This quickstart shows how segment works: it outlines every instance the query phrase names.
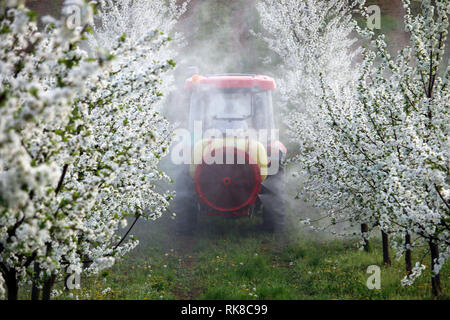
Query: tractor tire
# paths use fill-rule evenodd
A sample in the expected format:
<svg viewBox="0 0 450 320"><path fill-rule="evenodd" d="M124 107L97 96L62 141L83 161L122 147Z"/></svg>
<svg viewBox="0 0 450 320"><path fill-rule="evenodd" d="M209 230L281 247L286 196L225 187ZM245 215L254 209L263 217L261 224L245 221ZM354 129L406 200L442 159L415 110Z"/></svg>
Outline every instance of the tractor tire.
<svg viewBox="0 0 450 320"><path fill-rule="evenodd" d="M183 166L175 181L175 188L176 194L175 198L176 228L176 233L179 235L191 235L193 234L197 224L197 215L198 211L197 204L197 195L195 191L194 182L189 173L189 166Z"/></svg>
<svg viewBox="0 0 450 320"><path fill-rule="evenodd" d="M260 198L263 208L263 222L262 229L267 232L274 233L279 233L284 232L285 228L286 213L285 210L286 207L285 202L286 178L284 164L280 160L280 166L277 174L269 176L266 179L263 183Z"/></svg>

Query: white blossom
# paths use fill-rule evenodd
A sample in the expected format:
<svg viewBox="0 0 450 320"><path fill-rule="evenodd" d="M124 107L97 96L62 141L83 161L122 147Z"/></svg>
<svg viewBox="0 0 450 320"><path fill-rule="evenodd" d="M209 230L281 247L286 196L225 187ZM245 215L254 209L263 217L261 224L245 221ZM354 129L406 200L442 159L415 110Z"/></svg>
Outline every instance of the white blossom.
<svg viewBox="0 0 450 320"><path fill-rule="evenodd" d="M359 28L352 20L351 11L356 8L366 18L367 13L362 0L349 5L344 1L275 0L261 2L258 7L262 23L268 34L265 39L269 45L283 60L285 77L282 88L286 101L286 121L292 141L300 146L299 154L292 158L307 175L303 193L305 198L324 211L331 224L349 222L350 226L365 223L370 229L376 226L393 237L392 246L401 254L405 251L404 232L417 236L414 246L426 244L440 251L439 257L433 260L433 272L437 275L448 256L449 232L449 135L448 108L450 99L448 85L450 68L442 61L448 30L448 19L450 4L446 0L422 1L422 12L416 15L411 14L409 0L403 1L405 8L405 29L410 33L411 43L393 57L388 51L384 35L377 37L363 50L357 46L351 36L358 34L365 40L374 36L371 31ZM411 281L420 273L417 267L413 276L404 281ZM302 221L309 225L322 218ZM318 231L328 228L311 226ZM370 235L362 234L367 239Z"/></svg>
<svg viewBox="0 0 450 320"><path fill-rule="evenodd" d="M172 136L171 125L157 112L163 89L162 76L174 65L164 52L170 39L166 33L149 28L134 37L123 36L125 28L117 38L110 38L112 46L108 48L93 47L83 41L90 29L86 26L69 30L62 20L48 19L53 25L40 32L23 4L5 5L1 1L0 14L0 40L0 267L3 277L12 276L18 281L41 283L53 278L81 272L94 273L109 267L138 244L138 240L131 236L123 240L117 233L118 228L126 225L126 218L157 218L165 211L172 196L170 192L160 193L156 187L158 180L169 178L156 167L159 161L167 152ZM175 8L172 3L166 15L152 15L152 11L140 13L151 19L177 19L170 14ZM89 11L89 5L80 1L76 4ZM161 6L165 1L153 1Z"/></svg>

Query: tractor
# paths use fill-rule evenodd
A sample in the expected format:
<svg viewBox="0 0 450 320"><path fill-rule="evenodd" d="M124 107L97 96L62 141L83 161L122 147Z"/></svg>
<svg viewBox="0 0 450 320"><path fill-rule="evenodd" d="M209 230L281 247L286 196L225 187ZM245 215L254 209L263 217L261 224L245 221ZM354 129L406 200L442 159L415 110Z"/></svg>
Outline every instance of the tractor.
<svg viewBox="0 0 450 320"><path fill-rule="evenodd" d="M221 74L217 75L194 75L185 81L184 89L189 101L189 129L193 150L190 163L181 165L175 184L176 194L175 200L176 224L178 234L192 234L196 226L198 213L230 217L248 217L261 212L263 221L261 229L268 232L282 232L285 225L285 183L284 161L286 154L286 148L278 139L278 131L275 126L272 98L272 92L276 87L275 81L269 76L247 74ZM196 132L201 126L201 134Z"/></svg>

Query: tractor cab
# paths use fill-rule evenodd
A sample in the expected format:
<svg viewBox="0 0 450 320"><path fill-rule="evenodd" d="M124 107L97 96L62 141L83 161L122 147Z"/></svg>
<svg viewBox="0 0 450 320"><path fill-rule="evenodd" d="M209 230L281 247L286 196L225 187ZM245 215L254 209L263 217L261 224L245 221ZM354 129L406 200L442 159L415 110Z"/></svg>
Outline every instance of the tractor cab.
<svg viewBox="0 0 450 320"><path fill-rule="evenodd" d="M242 74L227 74L221 75L202 76L195 75L186 81L185 88L191 92L189 114L189 126L192 131L195 121L201 121L203 126L203 130L212 129L216 129L225 134L227 130L240 130L245 131L252 129L257 131L263 129L270 132L274 127L272 100L271 90L275 89L275 83L272 78L265 76Z"/></svg>

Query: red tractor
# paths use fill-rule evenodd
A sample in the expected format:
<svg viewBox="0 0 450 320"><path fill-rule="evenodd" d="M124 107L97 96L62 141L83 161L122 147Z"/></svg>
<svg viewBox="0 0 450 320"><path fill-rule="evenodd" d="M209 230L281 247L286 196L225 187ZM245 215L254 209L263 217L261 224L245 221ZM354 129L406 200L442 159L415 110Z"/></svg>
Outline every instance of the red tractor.
<svg viewBox="0 0 450 320"><path fill-rule="evenodd" d="M231 217L249 216L257 212L262 212L264 230L271 232L282 232L285 224L285 184L284 161L286 149L278 139L278 131L275 127L272 100L272 92L276 87L274 80L268 76L241 74L225 74L205 76L195 75L185 81L185 87L190 99L189 116L189 129L193 150L190 163L183 166L176 180L176 190L175 207L177 215L177 232L184 234L192 233L197 223L197 214L201 212L210 215L233 216Z"/></svg>

